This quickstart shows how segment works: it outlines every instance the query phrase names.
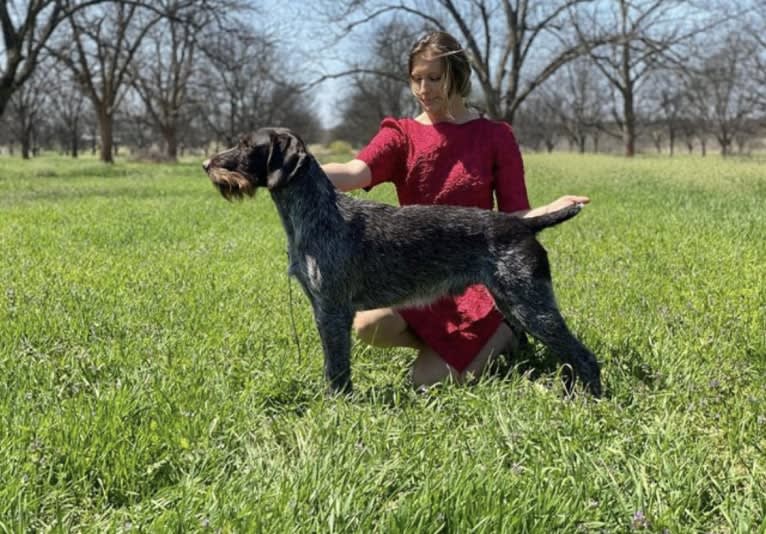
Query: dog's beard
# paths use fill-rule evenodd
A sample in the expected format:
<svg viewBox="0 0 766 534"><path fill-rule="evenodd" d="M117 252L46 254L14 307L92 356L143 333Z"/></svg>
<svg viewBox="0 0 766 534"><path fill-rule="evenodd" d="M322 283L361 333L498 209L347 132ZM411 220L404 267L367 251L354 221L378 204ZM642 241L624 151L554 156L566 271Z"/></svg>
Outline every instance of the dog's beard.
<svg viewBox="0 0 766 534"><path fill-rule="evenodd" d="M253 196L256 189L246 177L237 172L227 170L223 168L214 168L209 170L209 176L214 185L217 187L222 196L228 200L235 199L241 199L244 195Z"/></svg>

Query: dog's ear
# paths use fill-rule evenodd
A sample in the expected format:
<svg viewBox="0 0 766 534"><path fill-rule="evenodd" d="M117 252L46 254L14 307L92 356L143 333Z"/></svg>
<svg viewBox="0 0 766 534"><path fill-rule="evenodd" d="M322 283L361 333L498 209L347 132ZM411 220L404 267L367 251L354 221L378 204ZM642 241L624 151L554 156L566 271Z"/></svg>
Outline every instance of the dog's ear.
<svg viewBox="0 0 766 534"><path fill-rule="evenodd" d="M267 186L269 190L281 187L293 178L303 167L307 162L308 155L304 143L297 135L286 129L274 129L270 134L271 141L267 163Z"/></svg>

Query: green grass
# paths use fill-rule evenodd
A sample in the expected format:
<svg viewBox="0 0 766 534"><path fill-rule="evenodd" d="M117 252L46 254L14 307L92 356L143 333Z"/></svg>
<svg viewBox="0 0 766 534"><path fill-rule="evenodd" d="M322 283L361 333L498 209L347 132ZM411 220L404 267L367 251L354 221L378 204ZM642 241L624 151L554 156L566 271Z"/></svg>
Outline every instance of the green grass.
<svg viewBox="0 0 766 534"><path fill-rule="evenodd" d="M353 347L355 394L350 400L325 397L321 352L306 300L293 282L294 314L303 354L296 349L291 328L284 236L267 193L243 203L227 203L216 194L195 162L171 166L119 162L109 168L89 159L77 162L51 156L30 162L0 157L0 532L57 531L388 532L574 532L578 531L757 532L766 530L766 209L766 166L755 162L681 158L670 159L528 154L526 160L529 192L535 205L566 193L589 194L594 202L574 220L540 235L551 257L559 303L571 327L602 361L606 398L565 400L545 349L537 345L509 376L488 376L472 387L443 386L418 395L406 383L412 352ZM392 190L383 186L369 196L393 202Z"/></svg>

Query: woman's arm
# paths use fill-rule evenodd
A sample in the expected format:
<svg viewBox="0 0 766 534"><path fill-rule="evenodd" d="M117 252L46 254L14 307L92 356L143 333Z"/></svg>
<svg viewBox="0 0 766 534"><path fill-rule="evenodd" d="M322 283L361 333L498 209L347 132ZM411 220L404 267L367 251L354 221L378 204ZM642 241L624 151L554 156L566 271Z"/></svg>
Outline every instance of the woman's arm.
<svg viewBox="0 0 766 534"><path fill-rule="evenodd" d="M320 166L337 189L344 192L369 186L372 180L371 170L363 160L354 159L345 163L330 163Z"/></svg>

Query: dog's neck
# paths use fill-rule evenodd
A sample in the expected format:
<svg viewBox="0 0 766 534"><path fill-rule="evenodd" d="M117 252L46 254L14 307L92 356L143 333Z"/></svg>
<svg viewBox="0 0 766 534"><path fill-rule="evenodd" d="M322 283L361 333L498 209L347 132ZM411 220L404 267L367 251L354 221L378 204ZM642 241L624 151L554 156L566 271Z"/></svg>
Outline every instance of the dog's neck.
<svg viewBox="0 0 766 534"><path fill-rule="evenodd" d="M341 218L336 201L338 192L312 155L309 159L305 169L280 188L271 191L272 198L276 206L286 233L288 242L288 252L293 260L291 251L297 243L311 236L302 234L318 232L335 225ZM317 223L308 229L305 224L307 220ZM305 223L296 225L296 221ZM321 235L317 239L324 239Z"/></svg>

